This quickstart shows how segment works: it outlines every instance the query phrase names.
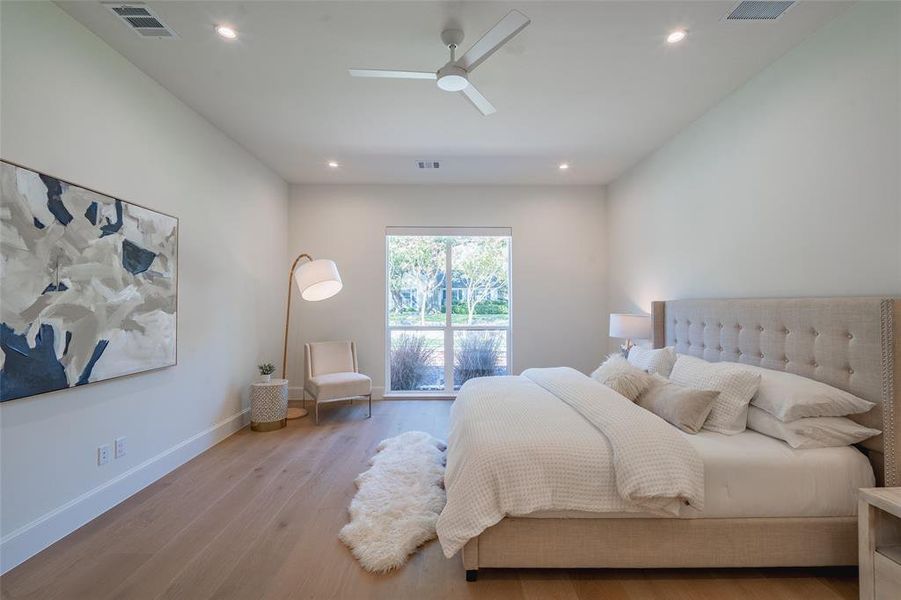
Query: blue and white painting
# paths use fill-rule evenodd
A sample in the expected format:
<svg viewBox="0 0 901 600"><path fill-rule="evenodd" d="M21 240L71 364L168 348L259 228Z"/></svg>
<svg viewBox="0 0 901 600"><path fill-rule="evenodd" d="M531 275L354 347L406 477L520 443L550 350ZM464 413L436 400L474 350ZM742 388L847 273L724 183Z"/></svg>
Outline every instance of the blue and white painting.
<svg viewBox="0 0 901 600"><path fill-rule="evenodd" d="M172 365L176 362L177 240L178 222L176 218L98 193L10 163L0 162L0 360L0 401L7 401Z"/></svg>

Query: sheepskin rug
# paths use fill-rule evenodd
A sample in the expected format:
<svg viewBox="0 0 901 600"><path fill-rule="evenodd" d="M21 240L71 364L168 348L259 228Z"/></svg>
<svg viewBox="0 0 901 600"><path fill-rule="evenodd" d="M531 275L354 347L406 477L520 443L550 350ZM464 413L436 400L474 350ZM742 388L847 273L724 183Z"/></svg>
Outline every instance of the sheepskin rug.
<svg viewBox="0 0 901 600"><path fill-rule="evenodd" d="M426 542L435 538L437 520L446 503L446 494L443 486L446 444L423 432L411 431L383 441L376 447L376 453L370 461L371 468L358 476L355 481L358 490L349 507L351 521L340 530L339 539L350 548L364 569L373 572L383 572L402 566L409 555Z"/></svg>

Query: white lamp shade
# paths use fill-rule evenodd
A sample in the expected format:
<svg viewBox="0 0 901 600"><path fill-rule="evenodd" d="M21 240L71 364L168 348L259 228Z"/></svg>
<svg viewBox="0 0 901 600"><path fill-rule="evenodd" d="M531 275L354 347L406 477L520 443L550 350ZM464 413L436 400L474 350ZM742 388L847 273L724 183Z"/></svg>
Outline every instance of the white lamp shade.
<svg viewBox="0 0 901 600"><path fill-rule="evenodd" d="M294 277L299 288L302 298L308 301L317 301L326 299L338 293L343 286L337 267L334 261L326 259L318 259L301 264L295 272Z"/></svg>
<svg viewBox="0 0 901 600"><path fill-rule="evenodd" d="M650 338L651 326L651 320L649 315L633 314L621 314L615 313L610 315L609 332L609 336L615 338L644 340Z"/></svg>

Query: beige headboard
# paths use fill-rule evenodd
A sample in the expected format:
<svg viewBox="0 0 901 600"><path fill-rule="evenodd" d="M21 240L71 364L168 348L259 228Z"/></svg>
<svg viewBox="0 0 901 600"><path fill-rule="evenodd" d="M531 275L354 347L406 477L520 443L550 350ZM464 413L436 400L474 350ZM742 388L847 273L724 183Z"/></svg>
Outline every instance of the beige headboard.
<svg viewBox="0 0 901 600"><path fill-rule="evenodd" d="M652 307L652 347L674 346L677 352L697 356L709 361L731 361L791 372L832 385L878 404L870 413L854 418L862 423L882 430L883 434L861 444L874 466L880 485L901 485L901 436L895 436L895 414L901 416L901 393L896 394L895 381L901 382L901 335L896 335L896 323L901 327L901 298L838 297L830 298L673 300L653 302Z"/></svg>

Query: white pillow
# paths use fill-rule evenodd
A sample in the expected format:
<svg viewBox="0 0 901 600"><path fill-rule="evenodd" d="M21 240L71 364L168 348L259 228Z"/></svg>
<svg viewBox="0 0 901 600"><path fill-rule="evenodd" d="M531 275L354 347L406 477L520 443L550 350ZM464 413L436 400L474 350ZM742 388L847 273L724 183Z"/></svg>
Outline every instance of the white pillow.
<svg viewBox="0 0 901 600"><path fill-rule="evenodd" d="M784 422L762 409L751 406L748 417L748 427L763 434L786 441L792 448L803 449L848 446L862 441L881 433L881 431L865 427L845 417L807 417L788 422Z"/></svg>
<svg viewBox="0 0 901 600"><path fill-rule="evenodd" d="M817 381L791 373L747 365L742 366L761 375L760 385L750 404L766 411L782 421L793 421L800 418L811 417L837 417L866 412L872 408L875 404L847 392Z"/></svg>
<svg viewBox="0 0 901 600"><path fill-rule="evenodd" d="M659 349L652 349L636 346L632 346L628 355L628 361L633 365L649 373L657 373L668 378L676 361L676 354L673 347L667 347Z"/></svg>
<svg viewBox="0 0 901 600"><path fill-rule="evenodd" d="M740 433L746 429L749 402L759 387L760 375L749 370L738 364L725 362L711 363L692 356L679 354L669 380L679 384L703 390L714 390L720 392L704 425L705 429L730 435Z"/></svg>
<svg viewBox="0 0 901 600"><path fill-rule="evenodd" d="M652 380L650 375L631 364L619 353L610 355L601 366L592 373L591 377L634 402L650 385Z"/></svg>

